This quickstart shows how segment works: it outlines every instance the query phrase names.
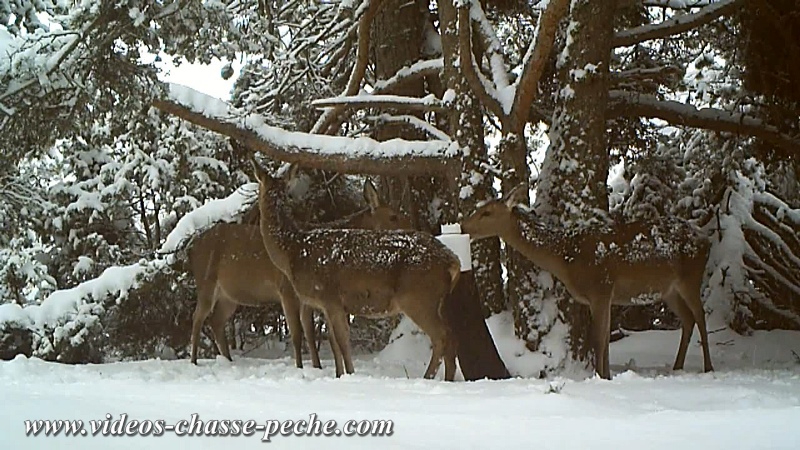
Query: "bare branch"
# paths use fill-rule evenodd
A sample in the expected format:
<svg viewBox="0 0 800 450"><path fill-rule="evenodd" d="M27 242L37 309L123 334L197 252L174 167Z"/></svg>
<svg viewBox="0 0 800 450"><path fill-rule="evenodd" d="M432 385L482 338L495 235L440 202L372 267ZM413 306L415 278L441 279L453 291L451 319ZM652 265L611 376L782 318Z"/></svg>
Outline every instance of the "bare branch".
<svg viewBox="0 0 800 450"><path fill-rule="evenodd" d="M371 0L368 9L359 21L358 34L358 42L356 58L356 62L351 73L347 86L343 95L350 96L357 94L364 76L369 59L370 28L373 20L377 12L382 0ZM333 126L342 110L342 107L335 107L325 111L317 121L312 129L312 133L319 134L329 134L335 127Z"/></svg>
<svg viewBox="0 0 800 450"><path fill-rule="evenodd" d="M233 138L252 150L260 152L271 158L311 168L346 173L358 173L378 175L429 175L434 173L455 174L460 167L458 148L450 143L439 141L408 141L397 139L381 142L365 137L354 138L319 135L287 131L264 124L263 119L257 115L239 115L224 102L182 86L170 85L169 100L153 100L154 107L205 128Z"/></svg>
<svg viewBox="0 0 800 450"><path fill-rule="evenodd" d="M648 117L662 119L674 125L681 125L718 131L747 135L762 139L783 150L788 154L795 154L800 146L800 140L782 133L776 128L754 117L729 112L713 108L707 108L699 109L691 105L673 101L659 100L656 96L616 90L611 90L608 96L612 103L608 111L607 118L616 117Z"/></svg>
<svg viewBox="0 0 800 450"><path fill-rule="evenodd" d="M612 47L629 46L648 40L663 38L688 31L699 26L709 23L718 18L734 11L745 0L720 0L713 3L696 13L679 15L658 24L645 25L620 32L612 39Z"/></svg>
<svg viewBox="0 0 800 450"><path fill-rule="evenodd" d="M519 85L511 112L512 117L519 124L523 124L527 121L530 108L536 95L538 84L552 49L560 20L566 15L570 2L566 0L550 0L545 10L540 14L534 38L523 60L523 71L518 81Z"/></svg>
<svg viewBox="0 0 800 450"><path fill-rule="evenodd" d="M660 66L649 68L638 68L616 72L611 72L610 75L612 83L620 83L632 81L673 78L682 75L682 71L681 67L669 65L671 66Z"/></svg>
<svg viewBox="0 0 800 450"><path fill-rule="evenodd" d="M368 95L358 96L336 97L314 100L311 104L318 108L335 107L341 110L345 109L357 109L370 108L416 110L427 111L435 111L439 112L448 110L433 94L431 94L423 98L399 96L395 95Z"/></svg>

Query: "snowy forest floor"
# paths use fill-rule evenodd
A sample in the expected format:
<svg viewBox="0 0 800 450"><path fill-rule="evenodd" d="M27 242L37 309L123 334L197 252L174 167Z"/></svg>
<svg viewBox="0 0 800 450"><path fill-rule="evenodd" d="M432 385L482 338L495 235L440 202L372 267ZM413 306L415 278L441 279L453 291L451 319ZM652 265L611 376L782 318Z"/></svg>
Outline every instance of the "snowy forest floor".
<svg viewBox="0 0 800 450"><path fill-rule="evenodd" d="M537 361L500 325L510 318L501 316L490 323L497 345L512 374L520 376L507 381L447 382L420 379L429 355L425 337L406 335L376 355L357 355L356 374L335 379L331 359L323 360L324 369L297 369L286 351L270 357L237 356L232 363L224 359L202 360L194 367L186 360L155 360L71 366L22 357L0 364L0 447L9 449L58 448L102 449L249 448L366 448L378 445L384 448L427 448L656 449L800 449L800 333L782 331L758 332L747 338L723 330L710 337L716 373L701 374L701 354L696 336L688 354L686 371L674 373L670 370L679 339L679 331L643 331L611 344L612 381L586 377L587 373L576 369L566 376L548 380L527 378ZM125 413L131 419L165 420L169 424L199 413L199 419L254 419L260 423L268 419L305 419L314 412L322 422L333 418L340 424L349 419L386 419L394 421L394 434L388 437L341 437L277 436L263 443L260 434L236 437L178 436L168 433L160 437L25 437L24 419L80 419L87 422Z"/></svg>

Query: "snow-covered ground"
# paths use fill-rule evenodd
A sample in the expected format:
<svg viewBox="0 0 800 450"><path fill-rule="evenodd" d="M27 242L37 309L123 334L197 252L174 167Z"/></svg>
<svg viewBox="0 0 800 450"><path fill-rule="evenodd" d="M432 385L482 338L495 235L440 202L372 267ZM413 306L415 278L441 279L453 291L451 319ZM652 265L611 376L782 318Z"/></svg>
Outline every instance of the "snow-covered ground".
<svg viewBox="0 0 800 450"><path fill-rule="evenodd" d="M505 381L449 382L419 379L427 361L426 338L407 335L377 355L360 355L355 362L356 374L335 379L330 359L324 369L296 369L287 353L271 358L237 357L233 363L222 360L202 360L196 368L186 360L133 362L71 366L22 357L0 364L0 448L163 449L189 448L212 449L277 447L282 448L414 448L669 449L800 449L800 367L796 353L800 353L800 332L760 332L745 338L726 331L711 334L716 373L700 374L701 356L696 340L691 347L685 372L673 373L669 370L678 342L678 331L637 333L611 345L613 380L583 379L579 370L564 378L543 380L521 377ZM391 437L273 437L271 442L261 442L261 434L236 437L179 437L169 433L159 437L25 437L25 419L73 419L98 420L110 413L115 420L124 413L131 419L165 420L168 425L197 413L200 420L219 419L305 419L314 412L320 420L389 419L395 424ZM506 319L490 322L502 355L512 373L523 374L535 365L535 355L526 354L498 325Z"/></svg>

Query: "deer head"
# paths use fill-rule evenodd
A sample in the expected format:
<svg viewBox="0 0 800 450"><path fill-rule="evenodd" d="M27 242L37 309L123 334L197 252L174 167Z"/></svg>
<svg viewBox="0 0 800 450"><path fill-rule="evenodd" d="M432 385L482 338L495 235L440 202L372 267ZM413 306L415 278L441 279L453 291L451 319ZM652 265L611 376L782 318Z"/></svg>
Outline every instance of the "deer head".
<svg viewBox="0 0 800 450"><path fill-rule="evenodd" d="M466 219L461 222L461 228L463 233L468 234L474 239L480 239L495 236L502 236L514 232L512 216L513 210L518 205L527 204L527 199L526 195L527 185L520 184L507 193L503 198L490 200L480 204L474 212Z"/></svg>
<svg viewBox="0 0 800 450"><path fill-rule="evenodd" d="M383 201L378 193L376 187L369 178L364 182L363 193L363 197L368 206L368 210L364 214L354 217L350 226L353 228L359 228L379 230L412 230L413 226L410 219L405 215L399 214L397 210L388 205Z"/></svg>

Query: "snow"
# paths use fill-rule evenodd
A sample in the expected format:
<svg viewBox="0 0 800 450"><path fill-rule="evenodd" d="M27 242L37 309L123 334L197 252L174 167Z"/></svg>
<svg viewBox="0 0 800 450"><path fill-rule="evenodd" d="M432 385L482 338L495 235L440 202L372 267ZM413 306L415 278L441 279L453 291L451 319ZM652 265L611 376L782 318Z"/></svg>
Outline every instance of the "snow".
<svg viewBox="0 0 800 450"><path fill-rule="evenodd" d="M0 408L0 434L5 448L23 449L56 448L104 449L243 448L338 448L496 448L528 448L533 444L550 449L750 449L796 449L800 438L800 369L790 350L800 348L800 332L757 332L751 337L712 336L717 373L699 374L700 357L696 342L690 348L687 372L672 373L667 369L678 341L679 330L636 333L611 345L612 381L570 376L549 379L515 378L501 381L447 382L420 379L428 358L426 339L407 326L402 336L377 355L358 355L355 374L334 379L331 359L323 360L324 369L295 369L290 355L269 359L237 356L232 364L223 359L203 360L195 367L187 360L167 361L155 360L89 365L65 365L21 357L0 363L0 395L11 408ZM25 419L65 419L98 420L127 414L127 420L164 420L171 425L196 413L199 419L252 419L261 422L271 419L307 419L312 412L321 420L384 419L393 421L393 435L386 437L339 438L274 436L269 443L261 441L262 433L238 437L178 436L168 433L160 437L25 437ZM521 343L499 339L500 352L514 375L520 371L508 351L525 352Z"/></svg>
<svg viewBox="0 0 800 450"><path fill-rule="evenodd" d="M109 293L127 291L133 283L135 277L144 271L144 266L137 264L123 267L112 267L105 270L99 277L80 284L74 288L56 291L43 301L41 305L30 305L22 311L12 310L8 304L0 305L0 324L10 319L19 322L16 318L22 313L27 314L31 323L38 327L46 326L55 328L63 318L88 313L85 308L88 299L103 300Z"/></svg>

